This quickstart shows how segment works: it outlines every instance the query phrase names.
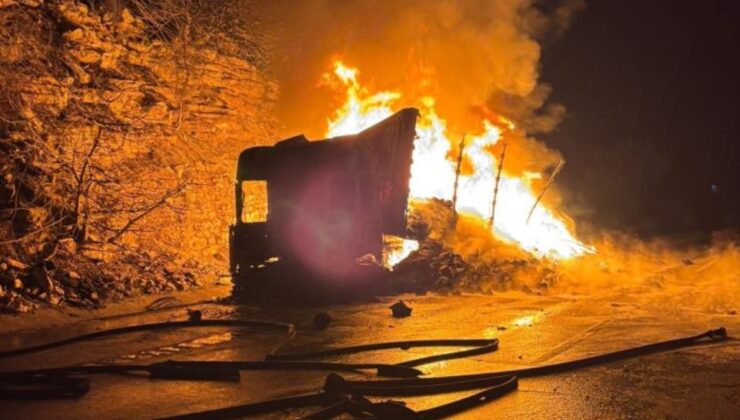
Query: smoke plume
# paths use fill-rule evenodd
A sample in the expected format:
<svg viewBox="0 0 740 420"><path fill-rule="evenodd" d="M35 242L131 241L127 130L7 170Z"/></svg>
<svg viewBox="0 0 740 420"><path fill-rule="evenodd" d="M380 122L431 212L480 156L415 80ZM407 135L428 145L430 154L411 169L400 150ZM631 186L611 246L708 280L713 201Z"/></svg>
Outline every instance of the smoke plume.
<svg viewBox="0 0 740 420"><path fill-rule="evenodd" d="M478 129L481 117L476 108L513 118L525 131L532 133L552 130L564 114L564 107L557 105L545 105L550 89L539 82L541 42L564 32L575 13L583 7L583 0L567 0L542 4L533 0L401 0L393 1L371 0L303 0L299 1L275 0L260 5L276 42L274 69L282 89L278 112L285 128L285 135L303 132L319 138L326 127L326 119L338 103L331 93L317 85L320 76L337 57L360 69L362 81L371 89L400 91L407 102L401 106L413 106L413 101L427 95L435 97L439 114L448 120L450 127L459 132Z"/></svg>

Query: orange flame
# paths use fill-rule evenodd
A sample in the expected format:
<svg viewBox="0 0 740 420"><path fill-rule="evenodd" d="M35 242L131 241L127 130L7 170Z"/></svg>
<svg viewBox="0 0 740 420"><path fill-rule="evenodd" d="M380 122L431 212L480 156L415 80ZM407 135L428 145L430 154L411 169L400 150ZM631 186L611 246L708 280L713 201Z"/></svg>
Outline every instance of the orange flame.
<svg viewBox="0 0 740 420"><path fill-rule="evenodd" d="M541 177L540 173L527 173L518 178L507 174L504 169L500 182L496 208L494 234L502 240L514 243L535 256L563 260L595 251L577 240L568 228L567 224L541 203L535 210L528 223L527 216L536 199L536 194L530 189L530 180ZM420 117L416 128L417 134L411 170L410 191L411 198L422 199L439 198L448 200L452 198L455 175L455 163L449 160L448 156L452 143L448 134L446 121L436 114L434 98L424 97L419 101ZM490 217L497 163L497 157L490 153L490 148L498 142L505 131L516 129L514 122L499 116L495 122L486 119L481 122L481 131L467 140L464 155L472 163L473 171L469 174L461 174L459 182L457 208L458 212L486 219ZM333 76L346 88L346 101L328 121L327 137L332 137L356 133L394 114L393 106L402 96L396 92L383 92L371 94L357 80L358 70L347 66L338 61L334 66ZM392 260L398 262L405 256L393 256ZM414 247L403 247L408 250Z"/></svg>

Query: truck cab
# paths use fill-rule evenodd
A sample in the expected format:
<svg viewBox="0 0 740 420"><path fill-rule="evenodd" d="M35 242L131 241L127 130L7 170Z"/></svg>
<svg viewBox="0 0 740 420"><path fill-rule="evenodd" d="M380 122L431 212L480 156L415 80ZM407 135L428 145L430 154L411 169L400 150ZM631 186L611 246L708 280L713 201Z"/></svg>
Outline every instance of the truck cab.
<svg viewBox="0 0 740 420"><path fill-rule="evenodd" d="M266 282L285 281L312 281L339 287L359 282L358 266L382 259L383 234L405 236L411 162L418 110L408 107L357 134L310 142L303 134L283 140L273 146L248 148L239 155L235 186L236 220L230 229L230 269L236 288L254 289ZM295 277L290 280L269 277Z"/></svg>

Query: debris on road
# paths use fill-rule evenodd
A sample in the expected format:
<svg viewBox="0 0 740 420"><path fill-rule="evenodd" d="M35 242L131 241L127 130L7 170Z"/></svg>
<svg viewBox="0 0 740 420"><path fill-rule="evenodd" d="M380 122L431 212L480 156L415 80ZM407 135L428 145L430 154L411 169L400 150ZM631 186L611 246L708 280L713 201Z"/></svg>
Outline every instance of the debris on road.
<svg viewBox="0 0 740 420"><path fill-rule="evenodd" d="M321 312L316 314L313 321L313 324L316 329L322 331L326 329L330 324L332 320L331 316L326 312Z"/></svg>
<svg viewBox="0 0 740 420"><path fill-rule="evenodd" d="M402 300L400 300L389 307L392 312L392 316L396 318L402 318L410 316L413 309L405 304Z"/></svg>

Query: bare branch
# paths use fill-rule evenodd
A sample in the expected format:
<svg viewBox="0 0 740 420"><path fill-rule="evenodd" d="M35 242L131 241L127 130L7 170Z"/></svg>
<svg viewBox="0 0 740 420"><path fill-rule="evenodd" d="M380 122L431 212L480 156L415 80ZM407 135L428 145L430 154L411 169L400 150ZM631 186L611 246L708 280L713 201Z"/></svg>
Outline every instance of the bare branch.
<svg viewBox="0 0 740 420"><path fill-rule="evenodd" d="M107 242L114 242L130 229L134 225L142 219L158 208L166 203L168 199L182 191L188 185L184 183L179 185L179 186L163 195L158 201L154 203L147 209L128 221L114 236L110 238Z"/></svg>

